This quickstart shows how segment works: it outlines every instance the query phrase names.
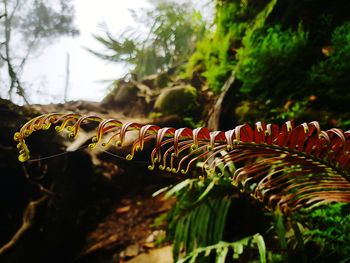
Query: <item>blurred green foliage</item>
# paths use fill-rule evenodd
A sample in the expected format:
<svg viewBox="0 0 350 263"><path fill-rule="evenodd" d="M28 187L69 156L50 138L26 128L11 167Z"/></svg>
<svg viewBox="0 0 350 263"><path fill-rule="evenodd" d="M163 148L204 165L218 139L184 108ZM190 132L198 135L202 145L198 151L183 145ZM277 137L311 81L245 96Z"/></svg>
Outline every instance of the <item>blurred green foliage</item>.
<svg viewBox="0 0 350 263"><path fill-rule="evenodd" d="M178 3L174 1L150 1L152 8L143 9L139 12L131 10L135 22L140 25L136 28L128 28L123 32L115 36L105 27L105 36L95 36L96 40L106 48L105 52L94 51L89 49L89 51L101 58L120 63L121 62L131 66L131 71L139 78L152 74L167 70L180 65L187 61L188 57L193 53L196 41L202 37L206 28L206 24L200 13L195 10L191 2Z"/></svg>
<svg viewBox="0 0 350 263"><path fill-rule="evenodd" d="M298 218L303 223L304 229L305 247L308 248L308 256L315 262L349 262L350 258L350 248L348 244L350 243L350 208L349 204L339 203L327 205L326 207L317 208L309 213L303 215Z"/></svg>
<svg viewBox="0 0 350 263"><path fill-rule="evenodd" d="M297 32L290 30L282 31L280 25L275 26L254 31L250 36L243 39L244 48L238 50L239 65L236 69L236 78L242 80L242 84L240 91L245 94L249 94L261 96L266 98L270 97L278 99L280 98L291 99L295 94L299 94L303 83L299 83L300 79L304 79L306 73L302 63L298 68L294 66L300 62L301 55L304 55L308 35L303 30L301 25Z"/></svg>
<svg viewBox="0 0 350 263"><path fill-rule="evenodd" d="M190 59L186 67L186 75L190 77L193 73L198 72L202 74L207 80L209 84L214 91L219 92L222 85L234 67L236 63L234 56L235 53L234 48L240 43L234 43L241 38L248 25L248 23L243 20L244 13L242 13L239 7L239 3L225 4L219 0L216 7L215 30L211 32L202 40L198 42L196 51Z"/></svg>
<svg viewBox="0 0 350 263"><path fill-rule="evenodd" d="M328 111L327 117L318 115L316 119L326 126L332 126L349 127L349 117L345 106L350 102L350 93L346 91L350 83L349 68L350 2L343 0L332 2L323 0L285 1L278 0L266 1L229 0L225 1L217 1L215 24L212 28L212 32L197 44L197 48L186 67L186 75L190 77L199 74L214 93L219 93L225 82L233 71L235 75L236 97L238 101L246 101L250 104L263 104L250 110L256 113L246 120L245 116L236 115L237 120L252 122L258 120L274 121L281 122L291 118L301 122L314 116L314 110Z"/></svg>
<svg viewBox="0 0 350 263"><path fill-rule="evenodd" d="M314 93L317 94L322 102L327 102L330 108L342 111L350 101L349 85L350 85L350 41L350 21L336 28L332 34L331 44L329 47L329 54L313 65L310 70L310 79L312 88ZM327 53L327 50L323 51Z"/></svg>

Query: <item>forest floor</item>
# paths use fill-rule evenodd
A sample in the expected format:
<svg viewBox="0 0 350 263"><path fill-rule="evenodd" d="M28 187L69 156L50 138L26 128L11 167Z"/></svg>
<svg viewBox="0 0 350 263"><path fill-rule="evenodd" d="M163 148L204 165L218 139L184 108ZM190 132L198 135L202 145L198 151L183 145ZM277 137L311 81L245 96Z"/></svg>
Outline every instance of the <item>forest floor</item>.
<svg viewBox="0 0 350 263"><path fill-rule="evenodd" d="M80 257L90 262L104 262L108 258L113 262L126 262L130 263L145 262L165 262L172 262L171 244L165 242L166 226L161 221L161 216L171 208L174 200L164 200L162 196L152 197L153 191L146 187L145 189L140 189L124 196L118 201L112 205L108 214L98 223L97 227L88 233L84 247Z"/></svg>

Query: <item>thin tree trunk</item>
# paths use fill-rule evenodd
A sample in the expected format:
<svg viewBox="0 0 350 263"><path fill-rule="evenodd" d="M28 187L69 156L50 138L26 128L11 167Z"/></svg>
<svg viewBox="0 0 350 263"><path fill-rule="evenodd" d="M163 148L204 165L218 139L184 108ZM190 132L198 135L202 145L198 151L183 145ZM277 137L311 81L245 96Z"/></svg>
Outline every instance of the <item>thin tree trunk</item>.
<svg viewBox="0 0 350 263"><path fill-rule="evenodd" d="M67 53L66 58L66 77L65 81L64 98L64 102L67 102L69 86L70 72L70 55L71 54Z"/></svg>

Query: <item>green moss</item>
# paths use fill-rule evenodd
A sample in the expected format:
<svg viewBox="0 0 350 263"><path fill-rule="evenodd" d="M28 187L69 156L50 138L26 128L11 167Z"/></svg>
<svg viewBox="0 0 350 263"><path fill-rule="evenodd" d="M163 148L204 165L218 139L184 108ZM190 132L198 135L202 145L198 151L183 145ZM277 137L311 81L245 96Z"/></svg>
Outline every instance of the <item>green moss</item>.
<svg viewBox="0 0 350 263"><path fill-rule="evenodd" d="M219 0L217 7L217 12L215 21L216 29L212 32L207 34L207 37L197 43L196 52L192 55L186 68L186 76L191 78L194 72L200 72L207 81L209 86L214 92L218 93L222 87L226 79L230 74L237 62L235 58L235 50L239 47L242 36L248 24L242 21L243 12L241 7L239 1L233 1L227 4Z"/></svg>
<svg viewBox="0 0 350 263"><path fill-rule="evenodd" d="M336 28L332 36L331 45L327 48L331 49L322 59L311 68L310 73L312 88L315 94L318 94L320 103L326 103L336 110L342 110L344 106L350 104L350 95L349 91L350 79L350 35L350 22L348 22L343 25Z"/></svg>
<svg viewBox="0 0 350 263"><path fill-rule="evenodd" d="M290 29L282 31L281 26L277 25L266 29L261 29L256 31L243 39L244 46L238 50L238 55L239 63L236 73L236 77L243 82L240 91L245 94L251 94L252 96L277 97L284 97L287 93L292 99L299 90L303 88L303 81L299 81L306 78L307 72L306 63L301 64L300 58L305 56L308 51L307 46L308 34L300 27L296 32Z"/></svg>
<svg viewBox="0 0 350 263"><path fill-rule="evenodd" d="M214 31L201 41L197 45L196 51L190 59L186 69L186 77L192 77L194 72L200 72L207 82L209 86L214 92L219 93L224 83L236 66L238 61L236 56L237 50L241 47L243 37L250 31L262 26L277 0L263 1L257 3L245 1L232 0L234 1L218 1L215 23L216 27Z"/></svg>
<svg viewBox="0 0 350 263"><path fill-rule="evenodd" d="M175 87L166 89L165 88L162 92L158 97L155 103L154 108L157 112L163 115L170 115L175 114L179 116L184 117L196 115L197 111L198 111L199 107L197 100L197 90L193 87L189 85L183 85Z"/></svg>
<svg viewBox="0 0 350 263"><path fill-rule="evenodd" d="M195 79L201 76L198 81L193 83L205 84L218 95L233 70L237 81L234 101L250 101L247 105L237 105L236 116L242 122L260 119L279 122L287 119L304 120L314 118L329 127L334 125L348 127L350 116L346 107L350 102L350 94L348 90L350 83L350 21L349 16L350 2L343 0L332 2L321 0L296 1L288 0L284 1L270 0L255 1L233 0L218 0L215 21L215 28L201 41L197 44L197 48L186 67L186 76ZM326 114L313 114L319 111Z"/></svg>

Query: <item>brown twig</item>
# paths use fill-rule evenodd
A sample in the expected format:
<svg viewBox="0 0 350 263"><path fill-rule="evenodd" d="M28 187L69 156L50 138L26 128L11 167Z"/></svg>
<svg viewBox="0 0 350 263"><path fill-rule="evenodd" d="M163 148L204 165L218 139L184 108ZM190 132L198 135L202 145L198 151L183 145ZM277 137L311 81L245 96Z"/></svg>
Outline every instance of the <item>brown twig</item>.
<svg viewBox="0 0 350 263"><path fill-rule="evenodd" d="M33 179L31 175L28 172L25 166L23 165L22 164L22 169L26 178L30 184L35 185L42 194L49 196L55 196L56 194L50 190L48 189L38 182L34 180Z"/></svg>
<svg viewBox="0 0 350 263"><path fill-rule="evenodd" d="M5 253L14 246L33 224L34 223L37 207L45 201L47 197L47 194L39 199L34 201L30 201L27 206L24 212L22 219L22 224L21 226L14 235L9 242L8 242L3 246L0 249L0 255L2 255Z"/></svg>

